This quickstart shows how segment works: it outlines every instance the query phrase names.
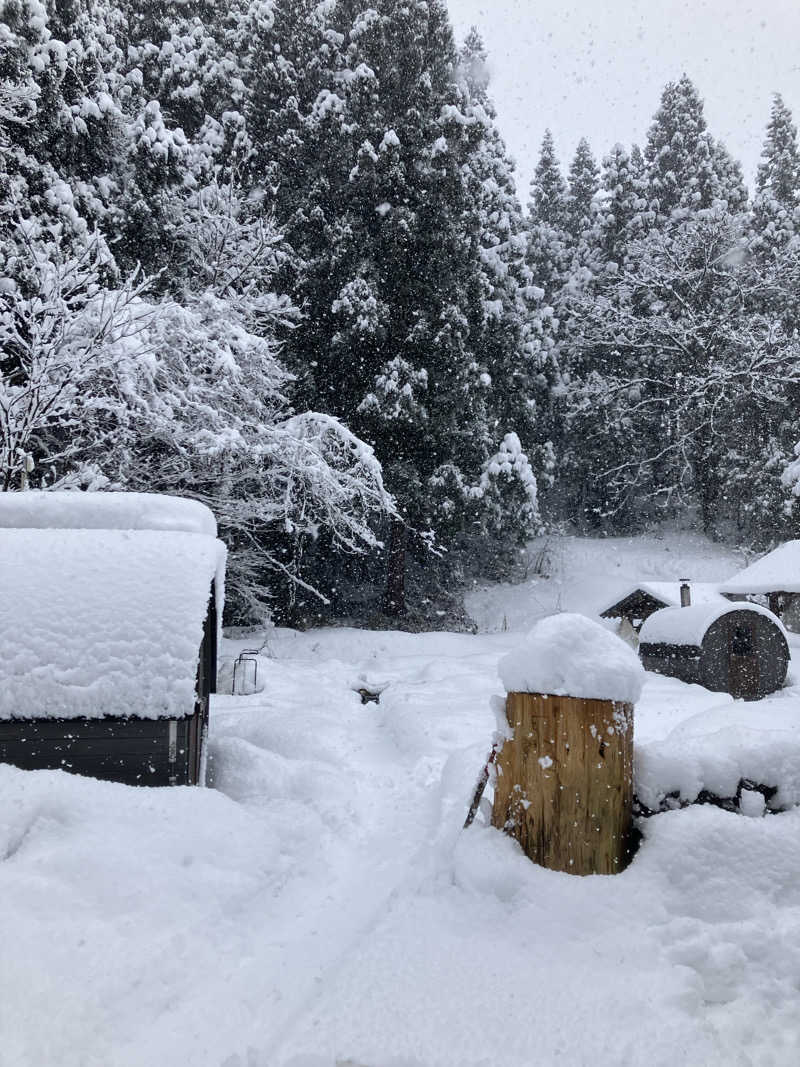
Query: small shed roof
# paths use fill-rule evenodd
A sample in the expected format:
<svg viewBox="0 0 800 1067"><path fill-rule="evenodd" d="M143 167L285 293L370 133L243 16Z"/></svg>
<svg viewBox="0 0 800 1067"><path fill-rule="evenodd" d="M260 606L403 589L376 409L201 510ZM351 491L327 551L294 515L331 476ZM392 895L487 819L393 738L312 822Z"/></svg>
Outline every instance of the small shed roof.
<svg viewBox="0 0 800 1067"><path fill-rule="evenodd" d="M203 506L183 508L195 502L153 497L121 500L122 494L14 494L0 495L0 718L182 717L193 713L198 659L211 584L215 577L221 598L225 548L212 534L181 529L65 528L66 521L149 524L183 523L205 532L211 528ZM72 499L64 513L59 511L57 499L42 501L46 497L87 497L85 511L66 513L81 505ZM17 521L46 524L45 528L9 528L11 512ZM105 497L98 510L95 497Z"/></svg>
<svg viewBox="0 0 800 1067"><path fill-rule="evenodd" d="M618 617L625 602L638 594L645 594L666 606L680 606L680 582L645 581L630 587L611 604L599 613L604 617ZM709 603L724 603L725 599L720 592L717 583L690 582L692 604Z"/></svg>
<svg viewBox="0 0 800 1067"><path fill-rule="evenodd" d="M55 529L97 529L181 531L217 537L216 520L211 510L197 500L160 494L124 492L26 491L0 494L0 528Z"/></svg>
<svg viewBox="0 0 800 1067"><path fill-rule="evenodd" d="M766 594L774 592L800 593L800 540L794 540L784 543L726 581L720 584L721 592L734 595L757 594Z"/></svg>
<svg viewBox="0 0 800 1067"><path fill-rule="evenodd" d="M723 601L722 603L700 604L683 608L671 607L660 610L652 614L643 624L640 636L640 646L647 644L662 644L699 647L710 626L724 615L734 612L745 612L767 616L786 637L786 632L780 621L773 613L758 605Z"/></svg>

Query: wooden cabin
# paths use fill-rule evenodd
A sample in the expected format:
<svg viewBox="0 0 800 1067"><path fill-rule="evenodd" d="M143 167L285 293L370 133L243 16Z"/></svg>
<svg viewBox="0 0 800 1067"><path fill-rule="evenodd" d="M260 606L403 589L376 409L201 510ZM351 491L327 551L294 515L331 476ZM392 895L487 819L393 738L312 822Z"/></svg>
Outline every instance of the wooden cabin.
<svg viewBox="0 0 800 1067"><path fill-rule="evenodd" d="M58 769L129 784L153 785L202 784L204 777L210 694L215 691L218 626L221 616L225 554L212 513L197 501L146 494L60 492L0 493L0 760L25 769Z"/></svg>
<svg viewBox="0 0 800 1067"><path fill-rule="evenodd" d="M800 633L800 540L792 540L781 545L720 585L720 591L731 600L763 600L772 612L780 618L789 631Z"/></svg>
<svg viewBox="0 0 800 1067"><path fill-rule="evenodd" d="M789 659L789 650L785 631L779 619L766 609L757 605L728 603L722 606L711 604L666 608L651 615L641 627L639 654L645 669L747 700L759 699L781 688L785 682Z"/></svg>
<svg viewBox="0 0 800 1067"><path fill-rule="evenodd" d="M646 619L655 612L667 608L681 605L681 582L673 582L647 581L630 588L599 614L602 618L620 619L637 633ZM726 603L716 584L692 582L689 587L689 596L692 603Z"/></svg>

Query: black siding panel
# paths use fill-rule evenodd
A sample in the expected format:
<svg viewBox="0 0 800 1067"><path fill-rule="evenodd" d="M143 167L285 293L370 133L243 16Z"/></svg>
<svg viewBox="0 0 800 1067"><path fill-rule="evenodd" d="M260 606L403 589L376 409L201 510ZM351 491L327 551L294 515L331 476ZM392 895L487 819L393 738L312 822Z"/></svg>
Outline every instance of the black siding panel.
<svg viewBox="0 0 800 1067"><path fill-rule="evenodd" d="M701 649L697 646L682 646L659 643L642 643L639 647L639 656L646 671L676 678L690 684L699 683L701 675Z"/></svg>
<svg viewBox="0 0 800 1067"><path fill-rule="evenodd" d="M73 773L135 785L193 784L196 780L189 740L191 717L176 721L176 758L174 764L169 761L169 720L121 719L77 720L17 720L0 722L0 761L28 770L45 769L60 769Z"/></svg>

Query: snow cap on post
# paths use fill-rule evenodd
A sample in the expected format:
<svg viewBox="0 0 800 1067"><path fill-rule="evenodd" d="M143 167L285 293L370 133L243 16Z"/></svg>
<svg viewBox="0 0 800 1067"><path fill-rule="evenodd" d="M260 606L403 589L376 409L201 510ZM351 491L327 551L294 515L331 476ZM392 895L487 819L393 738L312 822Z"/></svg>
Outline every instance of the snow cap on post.
<svg viewBox="0 0 800 1067"><path fill-rule="evenodd" d="M599 624L579 614L563 613L548 617L537 623L522 645L505 656L499 663L498 672L507 692L526 692L621 702L633 704L639 699L644 680L644 670L635 652L623 641Z"/></svg>

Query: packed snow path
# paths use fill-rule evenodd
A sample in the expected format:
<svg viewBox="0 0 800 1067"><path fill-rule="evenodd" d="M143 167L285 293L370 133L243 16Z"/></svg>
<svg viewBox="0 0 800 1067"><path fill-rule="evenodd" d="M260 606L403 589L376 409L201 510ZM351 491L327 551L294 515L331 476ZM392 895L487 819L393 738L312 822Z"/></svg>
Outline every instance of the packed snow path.
<svg viewBox="0 0 800 1067"><path fill-rule="evenodd" d="M519 636L410 635L336 630L301 635L279 632L261 663L262 694L216 700L213 789L138 790L47 772L28 774L0 767L1 943L0 998L3 1067L52 1063L65 1067L143 1067L189 1063L205 1067L481 1067L501 1061L507 1067L552 1063L657 1067L683 1063L794 1066L800 1059L800 810L758 820L698 807L653 818L636 862L621 877L577 879L536 868L501 834L481 825L459 832L472 788L491 739L497 661ZM665 679L650 679L640 706L637 726L643 740L664 738L687 714L720 704L720 696ZM361 704L356 687L384 687L380 705Z"/></svg>

